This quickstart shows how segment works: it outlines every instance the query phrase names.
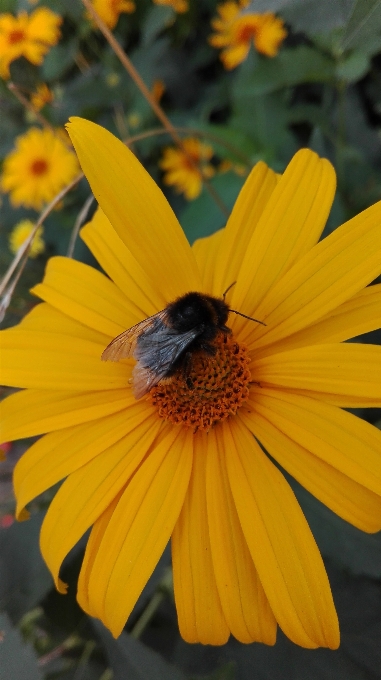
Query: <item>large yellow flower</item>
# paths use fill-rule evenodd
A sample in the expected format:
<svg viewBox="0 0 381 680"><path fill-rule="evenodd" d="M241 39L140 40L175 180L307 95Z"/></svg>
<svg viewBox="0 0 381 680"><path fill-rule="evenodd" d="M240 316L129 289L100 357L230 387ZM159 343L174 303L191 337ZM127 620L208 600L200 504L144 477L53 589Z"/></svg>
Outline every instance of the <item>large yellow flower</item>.
<svg viewBox="0 0 381 680"><path fill-rule="evenodd" d="M121 13L133 13L136 9L134 0L92 0L92 3L96 11L105 24L111 29L115 28Z"/></svg>
<svg viewBox="0 0 381 680"><path fill-rule="evenodd" d="M247 58L252 40L257 51L269 57L274 57L278 52L280 46L287 34L283 21L270 12L258 14L244 10L249 4L249 0L229 1L217 6L220 17L212 20L212 26L216 33L209 37L209 41L212 46L218 48L223 48L220 57L226 69L233 69Z"/></svg>
<svg viewBox="0 0 381 680"><path fill-rule="evenodd" d="M63 19L45 7L39 7L29 15L24 10L15 17L9 13L0 14L0 77L6 79L10 77L9 66L11 62L23 56L33 64L38 65L42 63L44 57L51 47L57 43L60 37L59 27Z"/></svg>
<svg viewBox="0 0 381 680"><path fill-rule="evenodd" d="M196 138L187 138L183 140L183 149L172 147L167 147L164 151L163 156L159 164L160 168L165 171L163 179L164 183L175 188L178 193L184 193L185 198L192 200L198 197L202 189L203 177L208 178L212 177L215 172L214 168L209 162L213 156L214 152L211 146L201 142Z"/></svg>
<svg viewBox="0 0 381 680"><path fill-rule="evenodd" d="M14 480L19 518L31 499L66 477L44 518L40 547L60 592L66 591L58 575L63 559L83 534L92 526L78 584L79 604L118 635L170 537L172 542L175 597L181 634L186 641L220 645L232 634L242 642L260 641L273 645L278 624L293 642L308 648L339 646L338 622L324 565L306 520L286 479L267 454L331 509L363 531L374 532L381 528L381 432L340 407L381 406L381 347L342 341L381 326L381 285L366 287L381 271L381 202L373 206L318 243L333 199L336 178L330 163L308 150L299 151L280 178L261 161L252 169L225 228L190 247L166 199L131 152L102 127L75 117L68 128L85 173L101 208L81 234L106 273L62 256L51 259L43 282L32 291L43 300L18 326L0 333L3 383L23 389L2 402L2 440L44 434L17 463ZM215 356L198 355L190 367L193 390L181 374L136 401L130 383L134 361L102 362L100 356L112 338L191 290L218 296L234 282L227 299L232 308L266 322L265 326L231 313L228 322L233 334L218 336Z"/></svg>
<svg viewBox="0 0 381 680"><path fill-rule="evenodd" d="M77 159L66 140L64 131L53 132L52 130L32 127L27 132L16 139L16 148L4 159L3 172L0 183L2 190L10 193L10 200L14 206L22 205L40 210L47 203L66 185L70 183L79 171L79 167Z"/></svg>

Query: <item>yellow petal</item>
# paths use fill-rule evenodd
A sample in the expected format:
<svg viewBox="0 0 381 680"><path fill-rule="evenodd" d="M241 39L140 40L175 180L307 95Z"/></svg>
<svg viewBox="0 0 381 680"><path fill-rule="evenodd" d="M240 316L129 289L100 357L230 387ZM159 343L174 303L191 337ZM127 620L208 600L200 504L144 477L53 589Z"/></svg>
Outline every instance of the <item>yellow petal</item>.
<svg viewBox="0 0 381 680"><path fill-rule="evenodd" d="M339 644L338 622L328 580L320 554L306 521L292 491L283 476L262 451L246 427L238 418L230 421L230 436L226 438L226 465L233 495L245 538L269 602L278 623L286 635L297 644L309 648L320 646L336 649Z"/></svg>
<svg viewBox="0 0 381 680"><path fill-rule="evenodd" d="M59 257L49 258L43 282L34 286L31 292L62 312L85 325L109 336L114 337L133 325L139 320L139 310L134 303L124 296L114 283L100 272L89 266L69 258Z"/></svg>
<svg viewBox="0 0 381 680"><path fill-rule="evenodd" d="M113 228L102 210L98 208L90 222L82 228L80 235L106 273L129 300L129 304L133 303L138 310L139 318L151 316L165 307L167 303L160 288L156 281L152 281L136 260Z"/></svg>
<svg viewBox="0 0 381 680"><path fill-rule="evenodd" d="M79 393L60 390L40 390L32 389L20 391L11 395L0 403L1 421L1 431L0 440L5 441L11 441L15 439L34 436L96 419L123 410L135 402L132 391L123 388L118 390Z"/></svg>
<svg viewBox="0 0 381 680"><path fill-rule="evenodd" d="M345 520L363 531L371 533L381 530L381 497L370 491L340 472L334 467L311 453L288 437L268 420L261 415L251 402L250 406L252 410L250 415L241 410L240 415L247 426L275 460L301 484L325 505Z"/></svg>
<svg viewBox="0 0 381 680"><path fill-rule="evenodd" d="M17 463L14 472L14 487L17 500L17 514L34 498L114 444L121 439L151 416L153 410L144 402L135 402L131 407L119 413L113 414L92 422L70 427L47 434L30 447Z"/></svg>
<svg viewBox="0 0 381 680"><path fill-rule="evenodd" d="M247 178L239 194L225 228L221 233L222 237L213 254L213 266L211 270L212 286L209 291L220 297L227 287L237 280L240 269L255 229L256 229L262 214L272 195L279 177L263 162L258 162L254 167Z"/></svg>
<svg viewBox="0 0 381 680"><path fill-rule="evenodd" d="M246 312L266 322L266 327L249 324L243 328L240 339L254 348L258 348L275 342L313 324L352 297L377 277L381 269L381 201L337 229L305 255L276 283L257 308Z"/></svg>
<svg viewBox="0 0 381 680"><path fill-rule="evenodd" d="M133 154L124 144L105 129L89 121L74 116L67 128L85 175L100 206L116 231L138 262L160 286L163 293L168 301L191 290L197 290L201 283L193 254L184 234L170 206L159 188Z"/></svg>
<svg viewBox="0 0 381 680"><path fill-rule="evenodd" d="M59 571L64 558L87 530L107 508L135 471L145 456L156 436L161 424L155 413L141 423L120 440L102 452L86 464L70 474L55 496L48 510L41 529L40 544L42 554L53 576L57 588L60 589Z"/></svg>
<svg viewBox="0 0 381 680"><path fill-rule="evenodd" d="M202 280L203 291L211 294L213 291L213 279L215 271L216 259L220 244L222 241L224 230L220 230L210 236L196 240L192 247L200 272Z"/></svg>
<svg viewBox="0 0 381 680"><path fill-rule="evenodd" d="M0 354L2 361L2 384L11 386L49 389L76 390L80 391L93 390L114 389L123 387L130 389L129 382L131 375L131 365L122 363L102 362L100 357L105 346L77 338L60 334L8 329L0 332Z"/></svg>
<svg viewBox="0 0 381 680"><path fill-rule="evenodd" d="M221 604L227 624L231 632L240 642L247 643L258 641L271 645L275 644L277 625L260 581L244 537L232 495L227 475L224 456L224 427L211 430L206 437L207 448L204 453L206 460L206 488L209 531L214 571Z"/></svg>
<svg viewBox="0 0 381 680"><path fill-rule="evenodd" d="M49 304L45 303L39 303L29 311L14 330L24 330L60 334L67 335L77 338L91 341L104 347L110 340L110 336L102 332L94 330L87 326L61 312Z"/></svg>
<svg viewBox="0 0 381 680"><path fill-rule="evenodd" d="M381 496L381 431L359 418L334 406L317 400L283 391L266 388L253 388L249 404L288 437L350 478Z"/></svg>
<svg viewBox="0 0 381 680"><path fill-rule="evenodd" d="M377 329L381 327L381 284L367 287L357 293L351 298L343 303L323 317L320 321L276 343L265 346L255 352L255 357L259 358L282 351L310 345L340 342Z"/></svg>
<svg viewBox="0 0 381 680"><path fill-rule="evenodd" d="M232 292L231 307L261 320L263 318L253 313L267 293L292 266L296 262L316 244L322 232L332 204L335 188L335 174L331 164L308 149L303 149L295 155L274 189L261 215L252 237L246 249L235 287ZM234 327L237 332L247 324L241 317L234 320Z"/></svg>
<svg viewBox="0 0 381 680"><path fill-rule="evenodd" d="M229 630L221 606L213 567L207 517L206 476L206 444L208 435L200 432L193 438L194 446L194 456L192 474L187 495L179 518L173 532L172 541L172 556L175 599L181 636L188 642L218 645L225 644L229 637Z"/></svg>
<svg viewBox="0 0 381 680"><path fill-rule="evenodd" d="M98 616L92 608L90 603L88 586L92 568L97 555L98 550L103 538L106 529L115 509L124 490L122 488L110 504L94 523L87 543L85 553L78 580L77 595L78 602L82 609L91 616ZM60 588L66 586L60 580Z"/></svg>
<svg viewBox="0 0 381 680"><path fill-rule="evenodd" d="M261 384L306 390L315 390L322 394L361 397L377 400L381 406L381 347L375 345L352 343L342 343L330 344L326 344L300 348L268 356L259 360L254 359L250 368L252 372L253 379Z"/></svg>
<svg viewBox="0 0 381 680"><path fill-rule="evenodd" d="M192 437L182 430L168 427L168 435L149 454L127 486L117 505L105 531L92 566L91 573L88 578L89 606L111 631L115 637L119 635L136 601L159 559L169 539L181 508L189 481L192 463Z"/></svg>

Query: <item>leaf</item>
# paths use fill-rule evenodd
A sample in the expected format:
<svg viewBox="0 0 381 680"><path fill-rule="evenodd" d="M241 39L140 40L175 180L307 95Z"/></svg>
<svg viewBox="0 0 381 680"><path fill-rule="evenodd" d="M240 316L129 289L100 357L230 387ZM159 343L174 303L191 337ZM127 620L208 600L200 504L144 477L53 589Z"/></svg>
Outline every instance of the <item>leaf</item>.
<svg viewBox="0 0 381 680"><path fill-rule="evenodd" d="M90 620L97 634L103 643L113 672L113 680L156 680L185 680L185 677L179 669L169 664L157 653L139 641L133 638L124 632L115 640L110 633L101 622L95 619Z"/></svg>
<svg viewBox="0 0 381 680"><path fill-rule="evenodd" d="M75 37L63 44L58 44L49 51L45 58L41 68L42 70L42 78L48 82L60 78L73 66L76 55L78 51L78 39Z"/></svg>
<svg viewBox="0 0 381 680"><path fill-rule="evenodd" d="M293 48L284 48L274 59L268 59L255 54L250 67L242 68L233 89L237 96L243 89L247 95L257 95L270 93L280 89L305 83L322 82L330 82L334 77L334 61L312 47L303 45Z"/></svg>
<svg viewBox="0 0 381 680"><path fill-rule="evenodd" d="M364 45L367 39L378 34L381 30L381 5L380 0L356 0L348 22L343 33L341 46L342 50L347 50L359 46Z"/></svg>
<svg viewBox="0 0 381 680"><path fill-rule="evenodd" d="M46 566L41 557L39 546L39 535L44 513L40 512L32 516L28 521L20 523L16 522L5 530L0 531L0 607L7 612L13 621L17 621L24 614L36 605L46 595L53 585L51 577Z"/></svg>
<svg viewBox="0 0 381 680"><path fill-rule="evenodd" d="M37 657L32 647L24 643L18 630L12 626L6 614L0 614L0 634L1 638L0 645L0 678L7 680L44 680L37 663Z"/></svg>
<svg viewBox="0 0 381 680"><path fill-rule="evenodd" d="M339 62L335 72L338 79L345 81L348 83L355 82L365 76L370 66L370 60L369 55L359 50L355 50Z"/></svg>
<svg viewBox="0 0 381 680"><path fill-rule="evenodd" d="M171 26L174 22L176 18L176 15L171 7L159 6L153 6L147 14L147 17L142 26L142 42L143 46L147 46L155 40L163 30Z"/></svg>
<svg viewBox="0 0 381 680"><path fill-rule="evenodd" d="M344 26L350 18L356 0L253 0L247 11L259 13L270 11L279 13L282 18L290 24L295 31L302 31L312 35L318 32L327 32L335 28Z"/></svg>
<svg viewBox="0 0 381 680"><path fill-rule="evenodd" d="M201 195L187 206L182 212L180 216L180 222L190 243L192 243L199 238L210 235L225 225L227 219L208 192L204 188ZM230 172L212 178L211 183L223 201L229 211L233 206L237 196L244 182L244 178L237 176Z"/></svg>

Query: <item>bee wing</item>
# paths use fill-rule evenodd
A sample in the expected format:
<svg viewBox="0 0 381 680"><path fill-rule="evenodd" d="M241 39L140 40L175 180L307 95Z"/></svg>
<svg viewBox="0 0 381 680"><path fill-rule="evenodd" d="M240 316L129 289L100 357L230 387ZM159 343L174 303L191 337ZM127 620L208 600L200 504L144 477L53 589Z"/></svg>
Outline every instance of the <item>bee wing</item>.
<svg viewBox="0 0 381 680"><path fill-rule="evenodd" d="M112 340L103 352L100 358L105 361L119 361L120 359L132 356L134 352L138 338L145 333L149 334L153 332L162 324L164 324L167 313L165 309L156 314L143 320L137 324L123 332Z"/></svg>
<svg viewBox="0 0 381 680"><path fill-rule="evenodd" d="M167 327L163 326L160 330L149 335L141 337L135 348L134 356L138 361L134 368L132 373L134 394L137 400L145 394L153 387L166 377L176 361L189 344L199 335L202 329L197 327L186 332L180 334Z"/></svg>

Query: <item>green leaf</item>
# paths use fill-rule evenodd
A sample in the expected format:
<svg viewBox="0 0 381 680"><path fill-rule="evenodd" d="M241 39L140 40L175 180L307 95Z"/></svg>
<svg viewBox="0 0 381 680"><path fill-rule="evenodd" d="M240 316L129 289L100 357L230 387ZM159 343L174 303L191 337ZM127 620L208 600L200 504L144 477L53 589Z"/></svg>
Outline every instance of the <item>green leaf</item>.
<svg viewBox="0 0 381 680"><path fill-rule="evenodd" d="M242 68L234 88L235 92L245 89L246 95L253 94L257 95L270 93L280 89L305 83L322 82L330 82L334 76L334 61L312 47L303 45L293 48L283 48L275 58L269 59L255 54L250 68Z"/></svg>
<svg viewBox="0 0 381 680"><path fill-rule="evenodd" d="M355 50L337 64L336 75L338 79L345 81L348 83L355 82L365 76L370 66L370 60L369 55L360 50Z"/></svg>
<svg viewBox="0 0 381 680"><path fill-rule="evenodd" d="M153 42L158 37L161 32L172 25L176 19L176 15L174 11L171 7L159 6L154 6L149 10L147 17L142 26L142 44L146 46Z"/></svg>
<svg viewBox="0 0 381 680"><path fill-rule="evenodd" d="M193 243L196 239L213 234L217 230L225 226L227 219L204 187L202 194L196 199L188 204L182 212L180 216L180 222L190 243ZM237 176L230 172L212 178L211 183L214 188L230 212L238 194L244 182L244 178Z"/></svg>
<svg viewBox="0 0 381 680"><path fill-rule="evenodd" d="M313 34L320 31L327 32L335 28L343 26L346 24L351 14L355 0L253 0L247 11L257 12L261 13L271 11L279 13L281 17L291 25L293 30L306 32L308 34Z"/></svg>
<svg viewBox="0 0 381 680"><path fill-rule="evenodd" d="M75 37L64 44L58 44L49 51L45 58L41 68L42 70L42 78L47 81L55 80L61 77L73 66L76 55L78 51L78 39Z"/></svg>
<svg viewBox="0 0 381 680"><path fill-rule="evenodd" d="M0 600L1 606L10 616L15 622L25 613L39 603L52 587L52 579L42 559L39 547L39 535L44 513L40 512L32 516L28 521L20 523L16 522L7 529L0 532Z"/></svg>
<svg viewBox="0 0 381 680"><path fill-rule="evenodd" d="M5 680L44 680L37 663L37 657L32 647L24 643L18 630L12 626L6 614L0 614L0 630L1 634L0 651L0 677Z"/></svg>
<svg viewBox="0 0 381 680"><path fill-rule="evenodd" d="M95 629L97 634L103 643L113 672L113 680L156 680L186 680L181 670L168 663L157 653L139 641L133 638L124 632L115 640L110 633L99 620L91 619L92 624Z"/></svg>
<svg viewBox="0 0 381 680"><path fill-rule="evenodd" d="M355 0L354 6L350 17L342 37L342 49L347 50L354 47L364 45L367 39L381 32L381 5L380 0Z"/></svg>

